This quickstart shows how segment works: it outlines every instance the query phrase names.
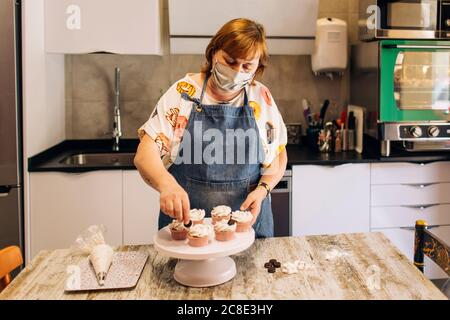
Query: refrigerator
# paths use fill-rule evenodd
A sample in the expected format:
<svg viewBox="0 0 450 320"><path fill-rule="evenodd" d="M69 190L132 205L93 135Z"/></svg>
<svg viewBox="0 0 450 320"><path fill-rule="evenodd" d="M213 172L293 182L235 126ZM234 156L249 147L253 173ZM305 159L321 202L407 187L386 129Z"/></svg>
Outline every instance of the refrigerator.
<svg viewBox="0 0 450 320"><path fill-rule="evenodd" d="M0 0L0 7L0 249L13 245L20 246L24 254L23 211L23 188L22 121L21 54L21 0Z"/></svg>

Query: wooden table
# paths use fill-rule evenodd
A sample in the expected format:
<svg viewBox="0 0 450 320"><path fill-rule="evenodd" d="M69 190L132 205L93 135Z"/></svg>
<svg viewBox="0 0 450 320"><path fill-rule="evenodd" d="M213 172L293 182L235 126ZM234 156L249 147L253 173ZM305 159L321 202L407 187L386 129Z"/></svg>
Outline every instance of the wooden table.
<svg viewBox="0 0 450 320"><path fill-rule="evenodd" d="M414 265L380 233L362 233L330 236L289 237L256 240L253 246L243 253L233 256L237 265L237 275L232 281L215 287L207 288L189 288L178 284L172 277L176 260L162 256L151 246L125 246L116 249L121 251L138 250L149 252L149 258L137 286L131 290L122 291L75 293L64 293L65 282L67 278L66 267L72 264L78 264L83 257L72 255L69 250L42 251L0 295L0 299L447 299ZM301 260L309 267L295 274L287 275L278 270L273 274L268 273L263 264L273 257L282 262Z"/></svg>

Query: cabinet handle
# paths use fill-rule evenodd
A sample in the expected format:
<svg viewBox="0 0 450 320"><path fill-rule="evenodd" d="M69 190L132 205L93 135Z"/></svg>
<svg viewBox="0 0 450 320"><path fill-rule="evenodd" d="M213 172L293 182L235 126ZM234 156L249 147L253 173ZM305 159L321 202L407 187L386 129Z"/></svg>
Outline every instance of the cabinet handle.
<svg viewBox="0 0 450 320"><path fill-rule="evenodd" d="M442 204L429 204L427 205L424 204L420 205L400 205L400 207L415 209L419 209L422 210L441 205Z"/></svg>
<svg viewBox="0 0 450 320"><path fill-rule="evenodd" d="M333 165L323 166L323 167L331 169L344 167L352 165L354 163L343 163L345 164Z"/></svg>
<svg viewBox="0 0 450 320"><path fill-rule="evenodd" d="M444 49L448 50L449 48L449 46L443 45L383 45L383 48L390 49Z"/></svg>
<svg viewBox="0 0 450 320"><path fill-rule="evenodd" d="M400 229L405 230L411 231L415 231L415 227L400 227ZM441 226L443 225L430 225L426 227L428 228L426 229L431 229L436 228Z"/></svg>
<svg viewBox="0 0 450 320"><path fill-rule="evenodd" d="M407 186L417 188L425 188L433 185L440 184L438 183L418 183L416 184L402 184L400 185Z"/></svg>

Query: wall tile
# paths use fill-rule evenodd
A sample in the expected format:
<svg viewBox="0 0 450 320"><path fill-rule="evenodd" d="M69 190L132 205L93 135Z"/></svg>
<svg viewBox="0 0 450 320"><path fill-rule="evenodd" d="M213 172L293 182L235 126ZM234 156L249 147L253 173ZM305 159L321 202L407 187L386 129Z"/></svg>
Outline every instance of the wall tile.
<svg viewBox="0 0 450 320"><path fill-rule="evenodd" d="M74 100L72 103L73 107L72 108L73 112L72 119L72 128L73 138L78 139L105 138L112 136L113 112L113 105L112 101L80 101Z"/></svg>

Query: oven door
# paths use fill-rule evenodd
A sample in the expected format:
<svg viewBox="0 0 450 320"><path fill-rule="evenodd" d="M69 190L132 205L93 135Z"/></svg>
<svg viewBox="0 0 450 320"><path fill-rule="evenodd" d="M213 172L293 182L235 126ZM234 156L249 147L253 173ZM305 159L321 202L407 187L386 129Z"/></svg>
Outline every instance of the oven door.
<svg viewBox="0 0 450 320"><path fill-rule="evenodd" d="M442 23L445 23L446 12L445 11L446 6L444 4L449 0L359 0L359 27L360 37L362 40L377 39L446 39L450 37L449 33L445 32L446 28L442 28Z"/></svg>
<svg viewBox="0 0 450 320"><path fill-rule="evenodd" d="M449 121L450 95L450 42L440 41L382 40L380 44L380 122L430 121Z"/></svg>
<svg viewBox="0 0 450 320"><path fill-rule="evenodd" d="M440 6L439 3L440 0L385 0L379 2L382 15L382 21L383 29L412 30L428 30L432 31L436 30L439 23L438 19Z"/></svg>

